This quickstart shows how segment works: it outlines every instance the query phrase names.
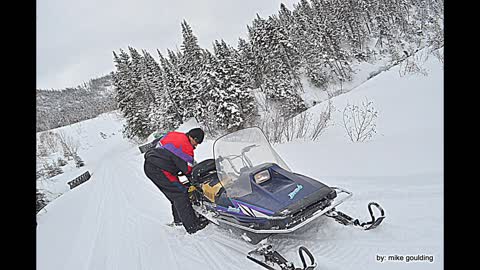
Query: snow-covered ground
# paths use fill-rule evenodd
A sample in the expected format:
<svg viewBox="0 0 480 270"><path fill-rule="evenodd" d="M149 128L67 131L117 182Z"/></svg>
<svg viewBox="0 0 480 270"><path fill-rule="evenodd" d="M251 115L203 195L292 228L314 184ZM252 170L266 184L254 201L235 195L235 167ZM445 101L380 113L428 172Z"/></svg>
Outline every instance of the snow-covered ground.
<svg viewBox="0 0 480 270"><path fill-rule="evenodd" d="M337 208L360 219L368 220L367 202L375 201L382 205L387 216L381 226L371 231L363 231L356 228L345 227L326 217L322 217L289 235L274 236L268 239L275 249L298 266L302 265L296 251L300 245L307 247L314 255L320 269L443 269L444 250L443 243L443 64L431 56L423 65L429 72L428 76L417 74L399 76L399 65L378 75L345 94L333 98L334 111L332 123L318 141L296 141L274 146L293 171L313 177L329 185L342 187L353 192L354 196ZM83 145L78 152L87 165L56 177L58 185L64 185L76 171L78 175L87 168L92 174L91 179L70 191L64 186L64 194L46 206L37 216L37 270L70 269L130 270L135 269L265 269L246 259L246 254L253 246L212 225L191 236L182 229L173 229L163 224L171 221L170 204L143 173L143 157L136 144L123 139L120 130L123 121L114 114L105 114L98 118L79 123L82 128L71 126L62 128L76 137ZM351 143L342 125L342 110L348 104L359 104L367 97L378 112L377 133L371 140L360 143ZM207 139L195 152L198 161L211 157L213 141ZM309 109L312 114L323 109L321 104ZM416 261L407 260L407 258L424 258ZM98 132L108 134L105 140Z"/></svg>

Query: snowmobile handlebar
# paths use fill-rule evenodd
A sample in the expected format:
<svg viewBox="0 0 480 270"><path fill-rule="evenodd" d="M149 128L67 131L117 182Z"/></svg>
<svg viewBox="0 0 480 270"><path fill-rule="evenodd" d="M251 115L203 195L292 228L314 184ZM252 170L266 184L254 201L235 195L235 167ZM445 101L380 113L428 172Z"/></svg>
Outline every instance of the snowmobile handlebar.
<svg viewBox="0 0 480 270"><path fill-rule="evenodd" d="M256 144L252 144L252 145L247 146L242 149L241 152L243 154L249 151L253 148L260 146Z"/></svg>
<svg viewBox="0 0 480 270"><path fill-rule="evenodd" d="M236 155L219 156L216 161L220 163L224 160L227 160L229 163L231 167L237 175L240 175L240 170L238 170L235 166L232 161L235 159L240 158L244 166L249 168L253 167L253 165L251 161L245 154L255 147L257 147L260 145L253 144L248 146L247 146L242 149L240 154Z"/></svg>

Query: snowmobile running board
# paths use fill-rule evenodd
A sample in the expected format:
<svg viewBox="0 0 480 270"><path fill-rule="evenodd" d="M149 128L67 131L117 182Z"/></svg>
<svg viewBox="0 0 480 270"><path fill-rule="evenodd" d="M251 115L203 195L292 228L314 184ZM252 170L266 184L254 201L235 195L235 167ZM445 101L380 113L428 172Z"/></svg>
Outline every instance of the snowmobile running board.
<svg viewBox="0 0 480 270"><path fill-rule="evenodd" d="M273 234L290 233L302 227L321 216L328 212L333 210L338 205L342 203L353 195L353 193L344 189L336 187L331 187L337 192L337 196L340 194L344 193L347 195L342 198L334 200L334 203L301 222L293 227L285 229L262 229L258 230L225 220L221 219L216 219L217 223L224 223L231 226L236 227L249 232L261 234ZM265 217L265 219L284 219L289 217L287 216L283 217Z"/></svg>
<svg viewBox="0 0 480 270"><path fill-rule="evenodd" d="M273 249L271 245L264 245L247 253L247 258L269 270L274 270L278 269L273 267L269 265L277 265L283 270L312 270L316 268L317 264L315 263L313 255L311 253L306 247L300 246L298 251L304 268L296 268L292 262L288 262L283 256ZM307 266L303 253L307 254L310 260L310 265ZM264 256L264 262L252 256Z"/></svg>

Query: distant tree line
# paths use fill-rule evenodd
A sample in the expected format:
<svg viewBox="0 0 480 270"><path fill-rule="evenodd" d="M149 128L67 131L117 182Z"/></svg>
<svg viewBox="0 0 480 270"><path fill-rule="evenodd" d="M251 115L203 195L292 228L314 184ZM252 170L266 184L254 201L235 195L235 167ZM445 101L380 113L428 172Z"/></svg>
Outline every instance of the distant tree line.
<svg viewBox="0 0 480 270"><path fill-rule="evenodd" d="M159 63L145 50L140 51L129 46L127 51L121 49L113 54L116 69L113 75L113 83L115 87L115 99L120 110L126 118L124 133L128 138L144 138L157 129L172 130L189 118L195 117L207 131L224 130L235 130L258 122L258 105L254 95L254 89L264 95L268 110L276 111L280 117L288 118L305 110L308 106L300 96L304 92L300 78L303 74L316 86L321 88L351 80L354 72L351 65L355 62L374 61L380 55L389 56L394 60L428 45L443 46L443 0L301 0L290 10L281 4L278 13L265 18L257 15L248 27L248 40L239 38L237 46L233 47L222 40L215 40L212 45L213 51L200 47L190 25L184 20L181 25L183 40L180 50L166 49L166 55L157 50Z"/></svg>
<svg viewBox="0 0 480 270"><path fill-rule="evenodd" d="M36 131L39 132L75 123L95 117L102 113L114 110L116 109L112 80L112 73L98 78L92 79L88 82L74 88L68 88L60 90L47 90L37 89L36 94Z"/></svg>

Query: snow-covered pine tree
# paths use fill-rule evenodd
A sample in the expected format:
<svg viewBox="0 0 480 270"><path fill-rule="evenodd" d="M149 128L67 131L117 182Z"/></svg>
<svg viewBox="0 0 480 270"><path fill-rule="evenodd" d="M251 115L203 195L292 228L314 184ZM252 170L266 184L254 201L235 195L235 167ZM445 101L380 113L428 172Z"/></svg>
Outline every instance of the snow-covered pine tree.
<svg viewBox="0 0 480 270"><path fill-rule="evenodd" d="M313 29L320 27L314 21L314 13L311 7L307 1L303 0L299 4L295 5L291 17L293 17L293 21L289 35L290 35L293 43L296 47L301 60L301 65L304 69L306 75L315 86L320 87L325 87L326 83L330 80L329 76L325 70L327 66L322 56L326 53L320 38ZM289 17L287 21L291 21L289 10L285 7L281 5L280 18Z"/></svg>
<svg viewBox="0 0 480 270"><path fill-rule="evenodd" d="M195 117L196 99L197 98L198 86L197 78L192 78L187 74L181 73L179 70L173 69L175 76L173 81L174 83L172 90L172 92L177 94L174 98L177 102L178 107L176 108L179 112L182 117L182 122L188 121L189 118Z"/></svg>
<svg viewBox="0 0 480 270"><path fill-rule="evenodd" d="M394 30L389 22L389 14L387 6L382 0L375 2L375 7L374 5L375 10L374 19L378 30L377 39L375 46L380 50L380 53L392 52L394 41L395 36L394 34Z"/></svg>
<svg viewBox="0 0 480 270"><path fill-rule="evenodd" d="M197 37L193 33L193 31L189 24L184 20L181 25L182 29L182 34L183 40L181 46L182 57L180 58L180 62L179 66L181 67L181 72L191 75L193 77L197 76L201 66L202 58L202 50L199 45Z"/></svg>
<svg viewBox="0 0 480 270"><path fill-rule="evenodd" d="M163 93L161 97L162 117L162 128L165 130L174 130L183 123L182 119L182 115L179 109L179 93L175 91L175 86L176 70L174 66L168 59L164 58L160 51L157 50L160 60L160 64L162 69ZM176 60L176 56L170 51L168 51L170 56L171 53Z"/></svg>
<svg viewBox="0 0 480 270"><path fill-rule="evenodd" d="M214 50L217 61L217 74L219 78L220 86L220 91L215 95L217 107L217 119L221 127L228 130L236 130L243 127L247 123L252 120L251 116L255 114L256 109L254 105L254 99L250 88L248 88L246 79L240 59L240 54L233 48L227 45L224 40L218 41L214 41Z"/></svg>
<svg viewBox="0 0 480 270"><path fill-rule="evenodd" d="M115 90L115 96L116 102L118 109L123 112L130 104L128 99L130 95L127 95L130 91L132 87L132 81L130 67L130 56L124 51L120 48L120 53L118 56L114 51L113 53L116 70L113 75L113 83Z"/></svg>
<svg viewBox="0 0 480 270"><path fill-rule="evenodd" d="M135 116L135 110L134 106L135 102L135 80L133 71L131 67L131 60L129 55L124 51L120 48L120 54L118 57L114 51L114 56L116 64L116 71L114 74L114 83L117 103L120 110L127 121L127 122L124 126L123 134L127 137L131 137L129 130L130 123Z"/></svg>
<svg viewBox="0 0 480 270"><path fill-rule="evenodd" d="M260 68L258 67L254 57L251 44L247 41L245 39L239 38L237 49L239 53L240 57L240 61L243 71L245 75L245 79L247 86L253 89L260 87L261 79L261 75Z"/></svg>
<svg viewBox="0 0 480 270"><path fill-rule="evenodd" d="M131 69L133 76L133 86L131 94L130 92L132 105L131 106L132 111L125 115L126 117L127 125L125 131L125 135L130 138L137 137L142 139L148 137L154 130L150 125L149 115L150 113L150 104L155 101L154 92L146 78L145 73L145 61L135 48L129 46L129 49L131 57Z"/></svg>
<svg viewBox="0 0 480 270"><path fill-rule="evenodd" d="M236 90L232 84L231 77L233 72L229 62L230 60L230 54L225 44L215 40L213 47L215 55L217 59L217 77L220 84L218 90L213 93L213 100L217 106L216 111L216 119L218 126L225 130L235 130L243 121L241 114L240 108L236 102Z"/></svg>
<svg viewBox="0 0 480 270"><path fill-rule="evenodd" d="M342 27L343 23L339 18L342 16L341 11L335 3L336 0L312 0L312 7L307 12L312 15L308 30L316 42L321 44L322 55L323 61L329 69L326 72L331 80L338 82L350 80L352 71L349 63L350 55L348 51L341 46L342 42Z"/></svg>
<svg viewBox="0 0 480 270"><path fill-rule="evenodd" d="M242 60L242 56L239 51L233 48L234 47L229 47L231 56L231 63L233 67L233 73L231 77L233 84L238 91L237 92L239 103L241 110L241 114L244 121L240 127L251 124L256 116L258 111L257 105L253 93L253 89L250 85L250 79L249 74L245 71L246 69L245 64Z"/></svg>
<svg viewBox="0 0 480 270"><path fill-rule="evenodd" d="M176 53L175 52L169 49L167 49L167 55L170 63L173 67L177 69L179 68L180 60L182 57L181 51Z"/></svg>
<svg viewBox="0 0 480 270"><path fill-rule="evenodd" d="M302 84L299 77L301 62L301 57L299 53L299 50L295 44L293 36L297 27L293 15L289 9L282 3L280 6L280 10L278 15L271 16L271 19L277 24L278 31L282 38L280 42L280 48L284 53L285 62L287 65L292 78L293 78L297 91L304 92Z"/></svg>
<svg viewBox="0 0 480 270"><path fill-rule="evenodd" d="M219 68L217 59L215 57L211 52L204 48L202 57L203 61L200 72L199 89L200 96L197 104L196 111L197 119L207 133L214 137L219 133L219 124L216 117L217 104L216 95L220 90L221 83L219 74L217 72Z"/></svg>
<svg viewBox="0 0 480 270"><path fill-rule="evenodd" d="M198 92L199 90L199 74L202 63L202 50L198 44L198 40L188 23L184 20L181 25L182 27L182 31L183 41L181 47L182 54L179 59L178 68L178 73L176 81L175 88L180 94L180 105L183 112L183 120L185 121L192 117L196 117L195 112L196 104L200 95Z"/></svg>
<svg viewBox="0 0 480 270"><path fill-rule="evenodd" d="M367 30L368 36L370 39L372 34L375 31L373 27L375 27L373 22L372 15L371 14L375 11L372 9L372 5L371 0L357 0L357 2L356 2L360 16L361 24L363 24Z"/></svg>
<svg viewBox="0 0 480 270"><path fill-rule="evenodd" d="M149 114L148 112L149 125L153 130L157 130L162 129L163 121L163 108L164 110L163 97L164 93L163 86L163 78L161 69L159 65L155 60L146 50L142 50L144 63L143 78L148 89L153 95L153 100L149 104Z"/></svg>
<svg viewBox="0 0 480 270"><path fill-rule="evenodd" d="M350 48L344 48L350 50L350 54L359 59L363 61L364 55L364 51L365 44L368 38L367 31L361 23L362 15L359 11L359 7L356 2L352 1L348 1L346 4L340 5L339 1L337 0L336 3L339 7L339 14L341 14L340 20L342 23L342 44L348 44Z"/></svg>
<svg viewBox="0 0 480 270"><path fill-rule="evenodd" d="M142 50L143 58L142 73L143 79L148 85L148 90L150 93L153 102L156 103L159 97L157 97L160 93L163 86L162 76L162 72L160 66L155 60L146 50Z"/></svg>
<svg viewBox="0 0 480 270"><path fill-rule="evenodd" d="M442 46L439 44L443 44L443 35L444 13L444 0L411 0L413 7L409 10L412 10L411 23L409 29L413 29L411 35L417 44L417 48L427 44L421 44L426 39L428 43L434 45L435 47Z"/></svg>
<svg viewBox="0 0 480 270"><path fill-rule="evenodd" d="M278 21L271 17L267 20L263 19L257 13L257 18L254 19L252 26L251 31L249 32L253 50L257 64L262 67L262 87L268 101L279 104L282 115L288 116L301 111L307 107L298 93L299 90L296 83L296 79L293 75L292 70L293 63L288 60L293 59L291 47L285 45L289 43L285 33L278 24Z"/></svg>

